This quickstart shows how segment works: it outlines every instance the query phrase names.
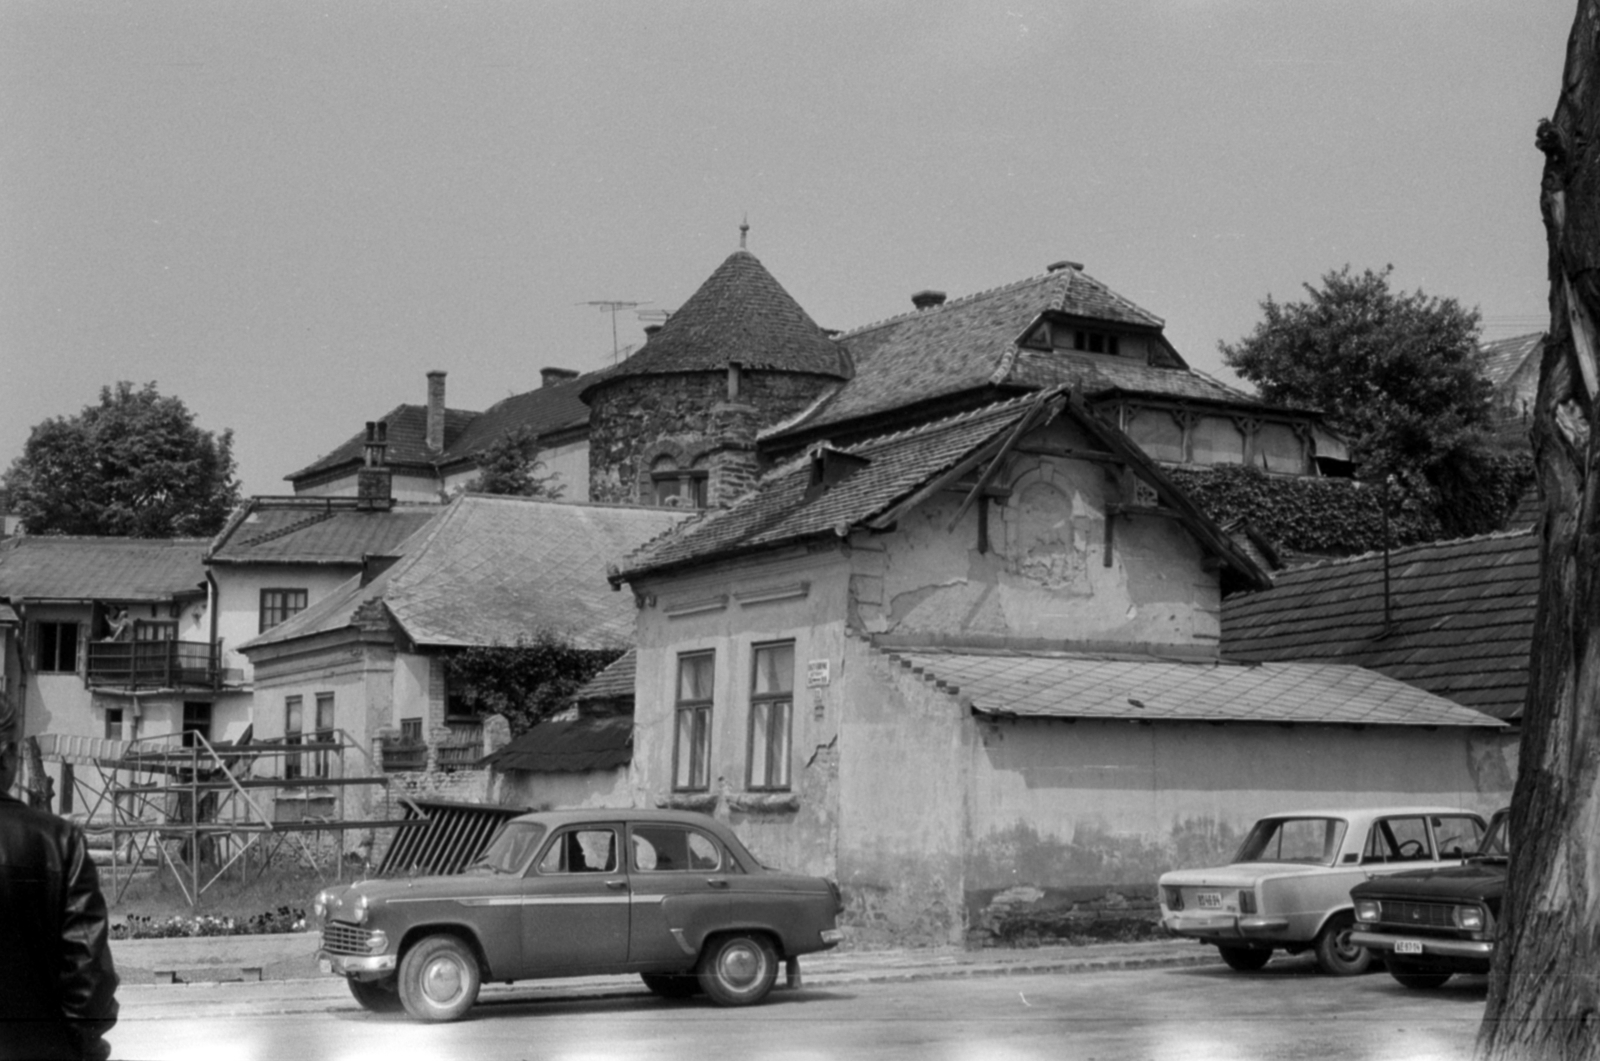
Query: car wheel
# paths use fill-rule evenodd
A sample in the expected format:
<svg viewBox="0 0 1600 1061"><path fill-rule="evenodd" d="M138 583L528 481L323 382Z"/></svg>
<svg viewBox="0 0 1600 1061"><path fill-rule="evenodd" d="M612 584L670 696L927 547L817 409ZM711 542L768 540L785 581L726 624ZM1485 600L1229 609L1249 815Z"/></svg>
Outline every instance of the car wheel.
<svg viewBox="0 0 1600 1061"><path fill-rule="evenodd" d="M1372 955L1364 948L1354 944L1349 940L1354 927L1353 915L1347 912L1332 917L1316 938L1314 948L1317 967L1326 974L1337 976L1353 976L1366 972L1372 963Z"/></svg>
<svg viewBox="0 0 1600 1061"><path fill-rule="evenodd" d="M1223 961L1232 969L1245 972L1258 971L1268 963L1273 953L1270 949L1219 945L1218 950Z"/></svg>
<svg viewBox="0 0 1600 1061"><path fill-rule="evenodd" d="M698 974L700 986L713 1001L723 1006L741 1006L759 1002L769 993L775 983L778 961L772 945L762 936L750 934L733 934L716 938L708 943L699 963Z"/></svg>
<svg viewBox="0 0 1600 1061"><path fill-rule="evenodd" d="M364 981L351 977L346 979L351 994L363 1009L376 1013L391 1013L400 1011L403 1007L398 992L396 978L391 976L381 980Z"/></svg>
<svg viewBox="0 0 1600 1061"><path fill-rule="evenodd" d="M1443 986L1453 974L1446 972L1425 971L1402 962L1397 962L1392 956L1387 962L1389 974L1402 986L1413 989L1433 989Z"/></svg>
<svg viewBox="0 0 1600 1061"><path fill-rule="evenodd" d="M410 949L401 960L399 971L399 995L407 1013L416 1019L431 1022L448 1022L461 1018L476 1001L480 985L480 971L475 957L469 947L454 935L435 935L423 939Z"/></svg>
<svg viewBox="0 0 1600 1061"><path fill-rule="evenodd" d="M693 974L663 974L641 973L641 978L648 989L657 996L670 999L681 999L691 997L699 993L702 988Z"/></svg>

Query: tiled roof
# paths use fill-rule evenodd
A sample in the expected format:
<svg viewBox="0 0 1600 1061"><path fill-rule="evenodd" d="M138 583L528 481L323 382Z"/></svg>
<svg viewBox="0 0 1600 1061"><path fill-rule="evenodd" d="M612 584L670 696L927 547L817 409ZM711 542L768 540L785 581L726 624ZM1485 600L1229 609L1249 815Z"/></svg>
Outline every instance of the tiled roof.
<svg viewBox="0 0 1600 1061"><path fill-rule="evenodd" d="M749 369L787 371L845 378L849 365L838 344L823 331L753 255L741 249L733 253L636 353L614 368L586 380L586 390L606 380L644 375L725 370L732 360Z"/></svg>
<svg viewBox="0 0 1600 1061"><path fill-rule="evenodd" d="M208 542L192 539L148 539L36 535L12 537L0 542L0 598L127 601L160 601L202 593L206 575L203 560Z"/></svg>
<svg viewBox="0 0 1600 1061"><path fill-rule="evenodd" d="M1539 332L1482 344L1481 349L1484 356L1483 369L1487 378L1498 391L1530 357L1539 356L1546 334Z"/></svg>
<svg viewBox="0 0 1600 1061"><path fill-rule="evenodd" d="M404 547L405 557L365 587L347 586L249 643L257 647L348 626L366 603L380 601L413 643L422 646L460 646L508 643L546 630L579 648L617 648L631 642L636 608L631 595L614 591L606 580L607 564L687 518L680 510L561 503L527 498L466 495L457 499Z"/></svg>
<svg viewBox="0 0 1600 1061"><path fill-rule="evenodd" d="M475 764L489 766L500 772L519 771L538 773L572 773L612 769L628 765L632 754L633 722L631 715L605 718L583 718L567 721L543 721Z"/></svg>
<svg viewBox="0 0 1600 1061"><path fill-rule="evenodd" d="M786 544L821 535L845 536L854 528L880 523L897 504L910 501L919 489L992 443L1038 409L1043 415L1032 426L1039 427L1055 415L1069 415L1094 438L1153 482L1168 483L1146 456L1113 427L1088 414L1071 396L1053 390L999 402L901 432L872 439L841 451L862 461L862 466L821 493L812 490L811 454L803 455L766 473L753 490L725 510L711 510L629 557L611 575L617 582L653 571ZM1249 579L1263 582L1266 576L1189 501L1168 486L1162 499L1176 508L1192 532Z"/></svg>
<svg viewBox="0 0 1600 1061"><path fill-rule="evenodd" d="M426 406L403 404L377 419L387 425L387 445L384 462L391 466L432 466L457 443L473 421L482 414L472 411L447 409L445 417L444 448L439 454L432 451L426 445ZM291 481L362 462L364 454L365 430L362 429L328 454L284 477Z"/></svg>
<svg viewBox="0 0 1600 1061"><path fill-rule="evenodd" d="M1223 604L1222 652L1230 660L1325 661L1359 665L1500 718L1518 718L1523 708L1539 575L1538 539L1531 533L1519 532L1393 549L1389 561L1391 627L1384 633L1384 558L1378 553L1277 572L1273 589L1229 598Z"/></svg>
<svg viewBox="0 0 1600 1061"><path fill-rule="evenodd" d="M599 375L594 373L562 382L549 384L499 401L472 420L457 439L447 447L441 462L445 464L472 459L473 455L511 432L524 431L535 438L588 425L589 409L578 397L582 390Z"/></svg>
<svg viewBox="0 0 1600 1061"><path fill-rule="evenodd" d="M1359 666L1325 663L1273 663L1253 664L1144 660L1073 654L961 653L932 650L896 650L887 656L980 713L1003 716L1168 721L1498 727L1498 720Z"/></svg>
<svg viewBox="0 0 1600 1061"><path fill-rule="evenodd" d="M629 648L625 653L599 673L575 693L573 699L577 702L625 699L632 701L635 691L637 652L635 648Z"/></svg>
<svg viewBox="0 0 1600 1061"><path fill-rule="evenodd" d="M1078 269L1068 267L854 330L841 337L854 362L854 377L808 414L773 431L774 437L841 423L923 401L981 388L1004 385L1042 387L1067 382L1082 396L1118 389L1181 398L1197 398L1239 404L1260 404L1257 400L1181 366L1161 368L1130 359L1055 351L1021 352L1015 343L1042 313L1057 312L1157 332L1164 322Z"/></svg>
<svg viewBox="0 0 1600 1061"><path fill-rule="evenodd" d="M365 555L387 555L443 509L437 504L397 504L387 510L359 510L353 498L307 498L253 498L242 512L236 515L214 542L209 558L213 563L310 563L359 564Z"/></svg>

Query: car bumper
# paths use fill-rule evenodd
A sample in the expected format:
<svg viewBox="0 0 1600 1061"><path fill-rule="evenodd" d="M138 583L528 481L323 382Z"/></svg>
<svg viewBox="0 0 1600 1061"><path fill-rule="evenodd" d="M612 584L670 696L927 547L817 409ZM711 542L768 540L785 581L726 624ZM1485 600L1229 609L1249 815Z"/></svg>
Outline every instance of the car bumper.
<svg viewBox="0 0 1600 1061"><path fill-rule="evenodd" d="M1491 959L1494 947L1493 941L1478 941L1375 932L1357 929L1351 933L1350 942L1376 952L1391 953L1396 951L1396 944L1402 941L1419 946L1422 950L1410 952L1399 956L1411 959L1445 958L1470 960L1487 964Z"/></svg>
<svg viewBox="0 0 1600 1061"><path fill-rule="evenodd" d="M356 955L334 954L320 949L316 955L319 967L322 972L346 976L368 974L383 974L393 972L397 969L397 956L392 954L366 955Z"/></svg>
<svg viewBox="0 0 1600 1061"><path fill-rule="evenodd" d="M1211 914L1169 914L1163 918L1163 926L1172 934L1206 941L1251 940L1268 940L1282 937L1289 930L1288 918L1259 915Z"/></svg>

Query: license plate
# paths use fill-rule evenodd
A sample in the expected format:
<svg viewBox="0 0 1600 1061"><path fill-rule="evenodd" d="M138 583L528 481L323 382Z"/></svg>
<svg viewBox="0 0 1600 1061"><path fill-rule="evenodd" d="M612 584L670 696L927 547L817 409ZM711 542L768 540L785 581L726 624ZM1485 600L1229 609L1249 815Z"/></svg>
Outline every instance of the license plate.
<svg viewBox="0 0 1600 1061"><path fill-rule="evenodd" d="M1213 892L1198 892L1196 896L1196 906L1201 909L1222 909L1223 903L1221 893Z"/></svg>
<svg viewBox="0 0 1600 1061"><path fill-rule="evenodd" d="M319 960L319 969L324 974L331 974L333 971L333 967L331 961L325 958Z"/></svg>
<svg viewBox="0 0 1600 1061"><path fill-rule="evenodd" d="M1411 940L1404 939L1395 941L1394 952L1398 954L1409 954L1418 955L1423 953L1423 943L1418 940Z"/></svg>

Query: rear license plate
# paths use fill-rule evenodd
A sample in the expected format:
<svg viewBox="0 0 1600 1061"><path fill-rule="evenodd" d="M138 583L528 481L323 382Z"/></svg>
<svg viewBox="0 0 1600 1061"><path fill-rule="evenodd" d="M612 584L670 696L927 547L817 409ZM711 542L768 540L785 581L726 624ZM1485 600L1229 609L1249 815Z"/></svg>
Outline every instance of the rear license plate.
<svg viewBox="0 0 1600 1061"><path fill-rule="evenodd" d="M333 971L332 962L328 959L324 958L319 960L319 965L320 971L324 974L331 974Z"/></svg>
<svg viewBox="0 0 1600 1061"><path fill-rule="evenodd" d="M1221 894L1216 892L1198 892L1196 896L1196 906L1201 909L1222 909L1223 903Z"/></svg>
<svg viewBox="0 0 1600 1061"><path fill-rule="evenodd" d="M1421 941L1417 940L1402 939L1395 942L1394 948L1394 952L1398 954L1409 954L1418 955L1423 953L1423 945Z"/></svg>

